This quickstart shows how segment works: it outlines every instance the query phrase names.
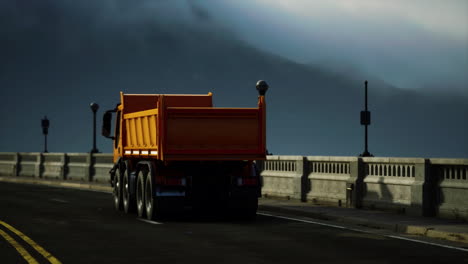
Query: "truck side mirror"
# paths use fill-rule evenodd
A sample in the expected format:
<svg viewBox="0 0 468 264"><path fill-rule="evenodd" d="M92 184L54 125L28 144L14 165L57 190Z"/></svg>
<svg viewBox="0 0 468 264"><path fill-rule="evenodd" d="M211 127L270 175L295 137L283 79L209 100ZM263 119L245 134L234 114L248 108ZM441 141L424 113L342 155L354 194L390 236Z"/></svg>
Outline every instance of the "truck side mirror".
<svg viewBox="0 0 468 264"><path fill-rule="evenodd" d="M113 110L109 110L111 111L106 111L103 117L102 133L102 137L103 136L107 138L114 139L114 137L110 136L111 132L111 128L112 114Z"/></svg>

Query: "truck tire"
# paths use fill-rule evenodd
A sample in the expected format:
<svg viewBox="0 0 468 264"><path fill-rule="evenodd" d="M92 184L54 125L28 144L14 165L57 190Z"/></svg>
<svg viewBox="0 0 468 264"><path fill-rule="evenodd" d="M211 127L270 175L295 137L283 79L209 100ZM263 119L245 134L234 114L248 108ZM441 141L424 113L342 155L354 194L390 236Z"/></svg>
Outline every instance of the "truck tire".
<svg viewBox="0 0 468 264"><path fill-rule="evenodd" d="M114 206L117 211L118 211L122 210L123 206L122 205L122 175L120 166L118 166L118 167L115 171L113 191L113 196Z"/></svg>
<svg viewBox="0 0 468 264"><path fill-rule="evenodd" d="M138 217L142 218L146 216L145 201L145 181L148 174L148 170L146 166L142 166L142 167L138 172L137 176L136 193L136 204Z"/></svg>
<svg viewBox="0 0 468 264"><path fill-rule="evenodd" d="M153 179L154 175L154 173L150 166L149 170L145 183L145 194L144 198L145 202L145 206L146 216L148 220L154 220L161 215L160 210L158 198L156 195L155 190L156 188L155 183Z"/></svg>
<svg viewBox="0 0 468 264"><path fill-rule="evenodd" d="M123 181L122 182L122 196L123 208L125 213L128 214L135 212L135 198L133 194L131 193L135 193L130 190L130 172L127 162L126 165L126 169L123 175L122 176Z"/></svg>

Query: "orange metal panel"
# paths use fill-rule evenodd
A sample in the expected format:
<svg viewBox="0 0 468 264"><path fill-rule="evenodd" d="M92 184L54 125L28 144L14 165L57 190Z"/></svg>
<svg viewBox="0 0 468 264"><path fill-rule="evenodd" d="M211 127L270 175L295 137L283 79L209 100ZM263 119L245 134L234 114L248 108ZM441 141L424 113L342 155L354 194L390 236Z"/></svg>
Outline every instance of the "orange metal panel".
<svg viewBox="0 0 468 264"><path fill-rule="evenodd" d="M158 108L158 102L160 96L164 96L165 104L168 107L176 107L180 106L189 107L212 107L212 94L210 93L206 95L170 95L148 94L123 94L121 99L124 105L124 114L132 113Z"/></svg>
<svg viewBox="0 0 468 264"><path fill-rule="evenodd" d="M212 94L210 93L207 95L164 95L164 103L166 107L212 107Z"/></svg>
<svg viewBox="0 0 468 264"><path fill-rule="evenodd" d="M137 133L138 147L144 147L144 145L143 138L144 140L143 130L141 122L141 117L139 117L134 119L135 125L135 129Z"/></svg>
<svg viewBox="0 0 468 264"><path fill-rule="evenodd" d="M135 121L134 119L130 119L129 121L130 126L129 127L129 132L131 135L132 141L132 145L133 147L137 147L138 145L137 133L136 130Z"/></svg>
<svg viewBox="0 0 468 264"><path fill-rule="evenodd" d="M199 154L193 155L195 154L166 154L165 156L165 160L176 161L218 161L241 160L263 160L265 159L265 155L255 154L256 155L250 154L227 155L226 154L222 155Z"/></svg>
<svg viewBox="0 0 468 264"><path fill-rule="evenodd" d="M258 108L212 108L212 94L204 95L128 95L121 93L123 116L121 134L126 140L122 142L123 149L121 155L129 157L151 157L163 160L242 160L265 159L265 104L264 97L260 96L258 100Z"/></svg>
<svg viewBox="0 0 468 264"><path fill-rule="evenodd" d="M131 133L126 133L127 135L127 145L130 147L134 147L134 144L132 140ZM126 127L129 132L130 130L130 120L128 119L126 120L125 121Z"/></svg>
<svg viewBox="0 0 468 264"><path fill-rule="evenodd" d="M151 115L153 116L149 116L148 121L149 130L150 134L150 146L158 147L157 146L157 126L156 115Z"/></svg>
<svg viewBox="0 0 468 264"><path fill-rule="evenodd" d="M128 144L124 145L125 149L153 149L157 148L156 141L155 139L156 135L150 135L155 131L157 116L157 108L156 110L144 111L134 113L125 115L124 118L126 122L129 131L128 136L129 134ZM153 120L153 124L149 124L149 120ZM153 143L151 138L154 138Z"/></svg>
<svg viewBox="0 0 468 264"><path fill-rule="evenodd" d="M125 114L124 117L126 119L140 117L146 116L155 115L158 113L157 109L150 109L152 110L148 110L136 112Z"/></svg>
<svg viewBox="0 0 468 264"><path fill-rule="evenodd" d="M147 110L153 109L157 108L157 104L158 96L160 95L141 95L123 94L122 98L122 102L124 105L124 114L132 113Z"/></svg>
<svg viewBox="0 0 468 264"><path fill-rule="evenodd" d="M150 133L148 123L147 121L148 117L146 116L140 118L141 120L143 135L143 143L144 147L146 147L150 145L150 135L149 135L151 132Z"/></svg>
<svg viewBox="0 0 468 264"><path fill-rule="evenodd" d="M261 149L262 139L260 133L261 127L261 123L259 119L259 110L255 108L167 108L166 129L165 154L170 155L178 154L183 155L191 154L195 156L200 155L218 155L219 159L234 154L245 155L255 154L260 155L265 152Z"/></svg>

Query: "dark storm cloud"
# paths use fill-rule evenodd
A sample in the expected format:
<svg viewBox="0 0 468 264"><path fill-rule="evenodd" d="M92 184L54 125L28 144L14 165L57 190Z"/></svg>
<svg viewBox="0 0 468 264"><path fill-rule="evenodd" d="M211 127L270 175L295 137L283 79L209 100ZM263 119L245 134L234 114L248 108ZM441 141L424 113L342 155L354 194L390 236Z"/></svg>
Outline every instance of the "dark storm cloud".
<svg viewBox="0 0 468 264"><path fill-rule="evenodd" d="M215 12L216 17L226 22L234 30L241 32L242 38L256 46L298 62L311 64L345 73L349 69L362 74L375 76L395 86L425 91L430 90L446 90L468 96L468 75L466 71L468 67L468 1L462 0L445 1L431 0L415 0L411 1L399 0L388 1L356 0L344 1L340 0L318 1L303 0L273 1L265 0L243 1L226 0L231 8L229 13ZM217 1L210 1L211 5Z"/></svg>
<svg viewBox="0 0 468 264"><path fill-rule="evenodd" d="M212 20L212 17L207 10L206 10L202 7L195 2L197 1L189 0L187 2L192 13L197 19L204 21L208 21Z"/></svg>
<svg viewBox="0 0 468 264"><path fill-rule="evenodd" d="M268 133L269 149L277 154L355 155L362 151L362 132L358 118L362 105L362 80L355 80L317 65L306 66L263 51L239 40L237 35L224 28L218 17L228 10L220 10L216 15L200 1L130 1L118 0L96 1L48 0L44 1L4 1L0 3L0 54L2 58L0 77L1 95L3 102L0 106L3 127L0 139L0 151L40 151L42 142L39 120L46 114L51 120L49 147L50 151L85 152L90 150L92 117L89 105L93 100L101 105L100 111L115 107L119 91L130 93L201 93L214 92L215 106L256 106L255 82L259 79L266 79L272 86L268 94ZM371 151L378 155L397 156L456 156L468 157L467 145L468 122L461 122L468 112L464 99L445 94L436 97L417 92L400 90L389 84L372 80L370 100L374 119L370 131ZM98 148L106 153L111 151L111 143L99 137Z"/></svg>

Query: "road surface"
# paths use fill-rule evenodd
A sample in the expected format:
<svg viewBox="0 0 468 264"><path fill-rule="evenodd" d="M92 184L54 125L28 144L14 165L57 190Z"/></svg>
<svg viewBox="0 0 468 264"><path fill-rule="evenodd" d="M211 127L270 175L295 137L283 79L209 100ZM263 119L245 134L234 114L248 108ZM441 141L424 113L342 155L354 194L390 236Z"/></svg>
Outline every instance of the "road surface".
<svg viewBox="0 0 468 264"><path fill-rule="evenodd" d="M139 219L134 215L128 215L114 210L111 195L106 193L33 185L6 183L0 182L0 263L177 263L234 263L238 264L255 263L414 263L468 263L468 252L464 251L386 237L378 234L372 234L314 224L313 221L300 221L269 216L267 212L258 215L256 220L251 222L239 221L215 217L202 217L189 212L156 222Z"/></svg>

